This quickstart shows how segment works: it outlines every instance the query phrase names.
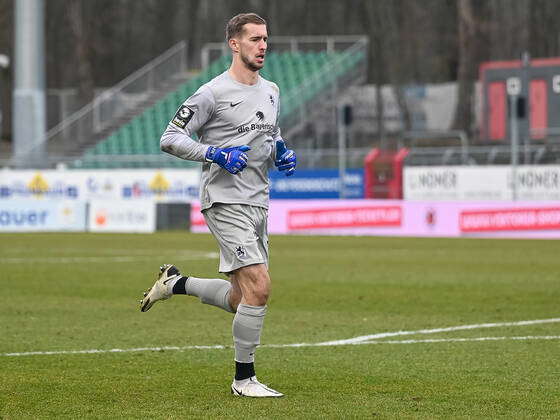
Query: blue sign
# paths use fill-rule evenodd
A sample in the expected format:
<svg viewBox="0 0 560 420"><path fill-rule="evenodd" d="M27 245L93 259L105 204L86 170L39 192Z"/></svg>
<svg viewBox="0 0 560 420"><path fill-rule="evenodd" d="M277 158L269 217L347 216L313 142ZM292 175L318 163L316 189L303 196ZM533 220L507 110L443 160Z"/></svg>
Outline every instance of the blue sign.
<svg viewBox="0 0 560 420"><path fill-rule="evenodd" d="M297 170L293 176L287 177L282 173L276 170L270 171L270 199L325 199L340 198L339 185L339 174L337 169L318 169L316 170ZM345 199L360 199L364 197L364 180L363 169L350 169L346 171L345 180Z"/></svg>

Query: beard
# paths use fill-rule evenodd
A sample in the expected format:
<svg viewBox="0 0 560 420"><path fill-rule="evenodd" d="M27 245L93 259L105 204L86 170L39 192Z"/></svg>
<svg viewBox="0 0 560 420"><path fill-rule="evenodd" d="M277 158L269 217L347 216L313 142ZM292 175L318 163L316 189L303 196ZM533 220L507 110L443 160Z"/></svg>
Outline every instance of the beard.
<svg viewBox="0 0 560 420"><path fill-rule="evenodd" d="M247 56L243 54L240 54L240 57L242 61L247 67L249 69L252 71L259 71L264 65L264 61L263 64L257 64L253 62L251 62Z"/></svg>

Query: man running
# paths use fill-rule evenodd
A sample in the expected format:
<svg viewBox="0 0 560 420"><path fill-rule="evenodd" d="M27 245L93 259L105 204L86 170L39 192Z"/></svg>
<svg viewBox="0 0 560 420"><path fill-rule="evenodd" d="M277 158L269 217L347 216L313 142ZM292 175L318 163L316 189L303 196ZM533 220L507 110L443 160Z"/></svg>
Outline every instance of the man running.
<svg viewBox="0 0 560 420"><path fill-rule="evenodd" d="M231 388L233 395L252 397L280 397L284 395L257 381L254 366L254 353L259 344L271 283L268 271L268 238L267 229L269 190L268 170L273 164L288 176L294 173L296 165L296 154L287 148L278 128L279 110L279 90L276 84L262 78L258 71L264 66L268 37L265 19L253 13L236 15L226 25L226 39L233 55L230 69L202 86L180 106L161 138L161 150L183 159L203 162L200 195L202 213L210 230L218 242L220 250L219 271L228 275L230 281L183 276L175 266L168 264L161 267L159 277L152 288L147 291L141 303L141 312L149 310L156 301L170 298L174 293L200 297L202 303L211 304L234 314L232 331L235 350L235 375ZM199 142L192 139L193 132L199 136Z"/></svg>

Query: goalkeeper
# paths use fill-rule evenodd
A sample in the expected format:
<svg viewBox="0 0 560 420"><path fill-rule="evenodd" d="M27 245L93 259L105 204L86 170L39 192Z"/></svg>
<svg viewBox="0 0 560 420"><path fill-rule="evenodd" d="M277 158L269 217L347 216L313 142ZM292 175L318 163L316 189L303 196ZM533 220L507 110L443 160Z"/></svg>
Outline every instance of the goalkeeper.
<svg viewBox="0 0 560 420"><path fill-rule="evenodd" d="M209 228L219 244L220 252L219 271L229 276L230 281L183 276L175 266L168 264L161 267L158 281L146 292L141 304L141 312L149 310L155 302L180 294L199 297L202 303L213 305L233 314L233 339L235 351L235 375L231 388L233 395L252 397L279 397L284 395L257 381L254 367L254 353L259 343L271 287L268 269L268 242L267 227L269 192L268 170L273 165L288 176L295 172L296 156L293 150L287 149L278 126L280 100L278 85L262 78L258 72L264 65L268 39L266 21L254 13L237 15L230 20L226 28L226 39L233 55L231 66L228 70L202 86L180 106L161 138L161 150L183 159L202 162L202 173L200 193L201 210ZM194 132L199 136L199 142L192 140Z"/></svg>

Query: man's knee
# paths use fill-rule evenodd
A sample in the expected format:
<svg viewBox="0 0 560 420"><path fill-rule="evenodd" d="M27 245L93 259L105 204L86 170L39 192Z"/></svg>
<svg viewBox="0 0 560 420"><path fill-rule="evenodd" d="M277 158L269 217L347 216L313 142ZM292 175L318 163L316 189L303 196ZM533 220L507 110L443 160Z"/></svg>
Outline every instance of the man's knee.
<svg viewBox="0 0 560 420"><path fill-rule="evenodd" d="M243 297L248 304L256 306L263 306L267 303L270 293L270 279L265 265L254 265L252 266L243 267L236 271L235 278L237 280L243 295Z"/></svg>
<svg viewBox="0 0 560 420"><path fill-rule="evenodd" d="M269 296L270 292L270 288L269 285L260 285L254 289L253 297L256 301L255 305L258 306L263 306L267 303Z"/></svg>

